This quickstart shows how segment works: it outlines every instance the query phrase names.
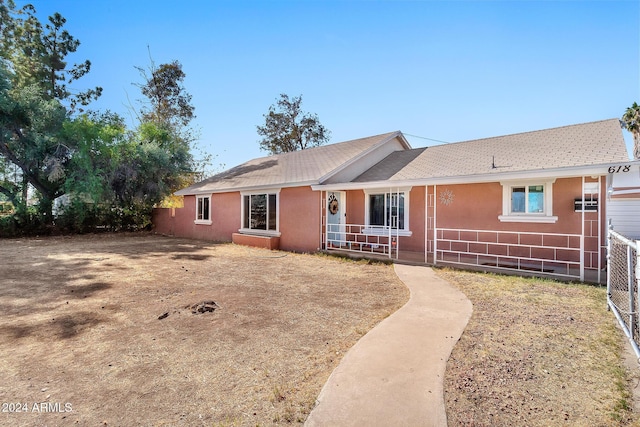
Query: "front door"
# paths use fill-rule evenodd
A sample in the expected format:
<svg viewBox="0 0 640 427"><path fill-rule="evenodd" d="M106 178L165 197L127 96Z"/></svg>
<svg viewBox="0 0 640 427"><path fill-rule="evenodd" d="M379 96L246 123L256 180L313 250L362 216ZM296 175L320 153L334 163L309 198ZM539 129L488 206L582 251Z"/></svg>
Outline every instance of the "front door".
<svg viewBox="0 0 640 427"><path fill-rule="evenodd" d="M345 241L345 222L344 199L344 192L327 192L327 210L326 214L327 218L327 241L328 247L340 247L344 245Z"/></svg>

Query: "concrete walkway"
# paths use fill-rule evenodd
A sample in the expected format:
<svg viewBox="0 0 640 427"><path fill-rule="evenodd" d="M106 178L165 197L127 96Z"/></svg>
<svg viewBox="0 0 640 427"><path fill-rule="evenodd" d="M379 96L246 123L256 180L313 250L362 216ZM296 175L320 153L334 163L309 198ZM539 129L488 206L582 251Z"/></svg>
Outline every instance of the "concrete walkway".
<svg viewBox="0 0 640 427"><path fill-rule="evenodd" d="M465 295L436 275L431 268L395 264L396 275L407 285L411 293L410 299L403 307L383 321L363 337L351 348L331 375L321 391L315 408L308 417L305 426L359 426L447 426L443 392L443 381L446 364L453 347L461 335L472 313L472 305Z"/></svg>

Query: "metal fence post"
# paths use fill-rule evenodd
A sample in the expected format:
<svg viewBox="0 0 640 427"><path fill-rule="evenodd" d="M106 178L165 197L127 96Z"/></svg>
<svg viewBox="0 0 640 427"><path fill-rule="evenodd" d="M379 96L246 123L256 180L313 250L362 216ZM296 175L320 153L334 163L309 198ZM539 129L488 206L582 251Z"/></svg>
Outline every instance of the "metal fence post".
<svg viewBox="0 0 640 427"><path fill-rule="evenodd" d="M633 284L636 290L638 299L635 301L640 301L640 240L635 240L635 268L633 272L635 277L633 279ZM634 323L632 326L632 336L635 336L633 331L640 330L640 327L635 327L638 326ZM638 315L634 314L635 318L635 322L638 322ZM634 308L633 312L635 313L636 309ZM631 286L632 281L629 285Z"/></svg>
<svg viewBox="0 0 640 427"><path fill-rule="evenodd" d="M611 277L612 265L611 261L612 255L612 242L611 233L613 229L612 223L611 219L608 220L607 243L606 263L607 267L606 271L607 279L606 277L607 283L607 306L610 311L611 307L609 304L609 300L611 296Z"/></svg>
<svg viewBox="0 0 640 427"><path fill-rule="evenodd" d="M634 272L633 265L633 249L631 246L627 246L627 278L629 297L629 326L631 338L635 341L635 312L634 308L635 304L634 300L635 298L635 283L633 279Z"/></svg>

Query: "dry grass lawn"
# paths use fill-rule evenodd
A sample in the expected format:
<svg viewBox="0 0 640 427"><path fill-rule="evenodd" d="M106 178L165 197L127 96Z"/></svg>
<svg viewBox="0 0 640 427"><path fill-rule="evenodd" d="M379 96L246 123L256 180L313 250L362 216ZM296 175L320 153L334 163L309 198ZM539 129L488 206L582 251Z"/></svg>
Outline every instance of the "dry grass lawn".
<svg viewBox="0 0 640 427"><path fill-rule="evenodd" d="M624 334L617 328L614 315L606 310L606 289L602 287L559 283L553 281L444 270L439 270L439 274L462 290L473 303L473 314L467 327L448 361L445 382L445 397L449 426L613 426L638 425L638 414L633 414L631 389L638 386L636 362L629 372L623 362Z"/></svg>
<svg viewBox="0 0 640 427"><path fill-rule="evenodd" d="M41 425L124 426L268 425L303 422L328 376L344 354L364 333L407 301L408 292L389 265L347 261L326 257L294 254L145 235L104 235L0 241L0 403L0 425L23 426ZM194 314L185 306L212 299L220 308L204 314Z"/></svg>

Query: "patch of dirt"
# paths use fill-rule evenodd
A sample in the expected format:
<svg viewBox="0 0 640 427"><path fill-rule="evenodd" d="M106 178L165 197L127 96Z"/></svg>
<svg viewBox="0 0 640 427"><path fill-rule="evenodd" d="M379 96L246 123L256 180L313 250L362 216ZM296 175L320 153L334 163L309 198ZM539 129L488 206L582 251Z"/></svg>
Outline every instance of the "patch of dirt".
<svg viewBox="0 0 640 427"><path fill-rule="evenodd" d="M227 244L223 245L142 234L2 240L0 247L0 404L0 425L24 426L41 425L165 426L182 425L262 425L303 423L327 379L347 350L365 333L408 301L408 290L395 276L392 266L342 260L329 257L275 252Z"/></svg>
<svg viewBox="0 0 640 427"><path fill-rule="evenodd" d="M445 381L445 398L449 426L489 426L504 425L549 426L553 425L604 426L638 425L638 413L633 414L632 371L626 368L623 359L625 344L613 314L607 311L605 288L592 286L561 283L545 280L446 270L437 272L465 293L473 304L473 313L468 325L448 360Z"/></svg>

